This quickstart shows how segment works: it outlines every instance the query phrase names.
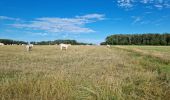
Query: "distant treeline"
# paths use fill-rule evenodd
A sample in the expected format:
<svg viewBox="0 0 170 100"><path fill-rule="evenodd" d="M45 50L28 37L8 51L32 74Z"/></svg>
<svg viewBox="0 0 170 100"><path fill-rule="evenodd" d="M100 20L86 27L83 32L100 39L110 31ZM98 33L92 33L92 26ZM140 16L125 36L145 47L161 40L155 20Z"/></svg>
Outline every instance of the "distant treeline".
<svg viewBox="0 0 170 100"><path fill-rule="evenodd" d="M93 45L90 43L84 43L78 42L75 40L55 40L53 41L48 41L34 42L30 42L31 44L38 45L52 45L64 43L65 44L78 45Z"/></svg>
<svg viewBox="0 0 170 100"><path fill-rule="evenodd" d="M170 33L158 34L154 33L156 34L147 33L149 34L120 34L112 35L107 37L105 42L102 42L101 45L107 45L105 44L116 45L170 45Z"/></svg>
<svg viewBox="0 0 170 100"><path fill-rule="evenodd" d="M0 43L4 43L6 45L10 45L15 44L19 45L20 44L27 44L27 42L14 40L8 39L0 39Z"/></svg>
<svg viewBox="0 0 170 100"><path fill-rule="evenodd" d="M39 45L53 45L62 43L76 45L93 45L90 43L86 43L78 42L75 40L56 40L52 41L48 41L34 42L34 41L29 43L32 43L30 44ZM0 43L4 43L6 45L10 45L15 44L19 45L24 44L28 44L28 42L23 41L19 41L8 39L0 39Z"/></svg>

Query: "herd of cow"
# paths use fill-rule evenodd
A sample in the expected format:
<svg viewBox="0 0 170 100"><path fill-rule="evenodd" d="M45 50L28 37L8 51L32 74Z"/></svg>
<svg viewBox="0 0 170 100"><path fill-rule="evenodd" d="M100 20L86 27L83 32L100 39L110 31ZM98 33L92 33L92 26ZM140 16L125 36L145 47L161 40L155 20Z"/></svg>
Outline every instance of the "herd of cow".
<svg viewBox="0 0 170 100"><path fill-rule="evenodd" d="M71 47L71 44L66 44L60 43L62 44L58 44L60 45L60 49L63 50L67 50L70 45ZM28 45L22 44L24 46L25 45L26 46L26 50L29 51L31 51L34 45L32 44L26 44ZM4 44L5 43L0 43L0 46L3 46ZM57 44L56 43L56 45L57 45Z"/></svg>
<svg viewBox="0 0 170 100"><path fill-rule="evenodd" d="M67 50L70 45L71 47L71 44L66 44L60 43L62 44L59 44L61 50ZM34 45L32 44L27 44L26 46L26 50L29 51L31 51ZM0 42L0 46L3 46L5 44L1 43ZM109 48L112 46L109 45L105 45ZM26 44L21 44L24 45ZM57 44L56 43L56 45L57 45Z"/></svg>
<svg viewBox="0 0 170 100"><path fill-rule="evenodd" d="M60 49L63 50L67 50L70 45L71 47L71 44L66 44L60 43L62 44L58 44L60 45ZM33 44L28 44L27 46L26 44L26 49L27 51L31 51L32 47L33 49ZM56 43L56 45L57 45L57 44Z"/></svg>

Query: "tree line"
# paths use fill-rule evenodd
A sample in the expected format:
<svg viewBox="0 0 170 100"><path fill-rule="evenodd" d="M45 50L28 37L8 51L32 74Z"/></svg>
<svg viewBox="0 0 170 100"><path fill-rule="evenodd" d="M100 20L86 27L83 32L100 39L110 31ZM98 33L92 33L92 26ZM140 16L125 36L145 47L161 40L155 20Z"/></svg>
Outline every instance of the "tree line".
<svg viewBox="0 0 170 100"><path fill-rule="evenodd" d="M0 43L4 43L6 45L10 45L14 44L18 45L22 44L26 44L28 43L24 41L20 41L8 39L0 39Z"/></svg>
<svg viewBox="0 0 170 100"><path fill-rule="evenodd" d="M44 41L36 42L34 41L30 42L31 43L29 44L39 45L52 45L64 43L64 44L79 45L93 45L90 43L86 43L78 42L75 40L55 40L53 41ZM8 39L0 39L0 43L4 43L6 45L10 45L14 44L19 45L24 44L28 44L30 43L29 42L21 41L14 40Z"/></svg>
<svg viewBox="0 0 170 100"><path fill-rule="evenodd" d="M90 43L86 43L78 42L75 40L55 40L53 41L46 41L34 42L34 41L29 43L32 43L30 44L39 45L52 45L64 43L65 44L78 45L93 45Z"/></svg>
<svg viewBox="0 0 170 100"><path fill-rule="evenodd" d="M107 45L105 44L116 45L170 45L170 33L165 33L161 34L155 33L148 33L146 34L117 34L109 36L106 38L105 42L102 42L101 45Z"/></svg>

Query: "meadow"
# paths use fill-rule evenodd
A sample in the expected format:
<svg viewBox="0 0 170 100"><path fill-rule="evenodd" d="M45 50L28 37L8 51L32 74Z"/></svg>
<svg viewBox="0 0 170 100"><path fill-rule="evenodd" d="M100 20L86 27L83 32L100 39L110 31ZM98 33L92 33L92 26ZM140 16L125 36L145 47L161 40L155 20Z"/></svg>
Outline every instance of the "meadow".
<svg viewBox="0 0 170 100"><path fill-rule="evenodd" d="M66 51L61 51L59 47L47 45L45 46L34 46L31 52L27 52L24 46L0 46L0 100L169 100L170 96L170 46L112 46L109 48L105 46L72 46Z"/></svg>

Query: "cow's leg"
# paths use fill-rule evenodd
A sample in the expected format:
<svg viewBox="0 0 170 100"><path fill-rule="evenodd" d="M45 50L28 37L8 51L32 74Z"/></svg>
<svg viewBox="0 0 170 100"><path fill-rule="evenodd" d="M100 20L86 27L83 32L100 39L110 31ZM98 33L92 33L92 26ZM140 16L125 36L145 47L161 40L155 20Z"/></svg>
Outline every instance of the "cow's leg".
<svg viewBox="0 0 170 100"><path fill-rule="evenodd" d="M60 46L61 51L62 50L62 46Z"/></svg>

